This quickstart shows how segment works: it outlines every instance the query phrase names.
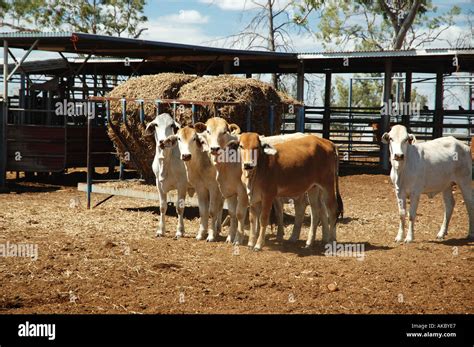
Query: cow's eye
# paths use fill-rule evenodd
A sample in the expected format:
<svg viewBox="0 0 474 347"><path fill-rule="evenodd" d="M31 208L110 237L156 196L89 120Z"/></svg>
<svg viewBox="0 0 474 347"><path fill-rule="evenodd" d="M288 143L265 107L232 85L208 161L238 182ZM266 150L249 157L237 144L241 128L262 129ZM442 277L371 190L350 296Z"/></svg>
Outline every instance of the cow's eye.
<svg viewBox="0 0 474 347"><path fill-rule="evenodd" d="M206 130L207 134L210 134L210 130L208 129Z"/></svg>
<svg viewBox="0 0 474 347"><path fill-rule="evenodd" d="M239 148L243 149L243 146L241 145L239 145Z"/></svg>
<svg viewBox="0 0 474 347"><path fill-rule="evenodd" d="M182 140L178 137L177 140L180 141Z"/></svg>

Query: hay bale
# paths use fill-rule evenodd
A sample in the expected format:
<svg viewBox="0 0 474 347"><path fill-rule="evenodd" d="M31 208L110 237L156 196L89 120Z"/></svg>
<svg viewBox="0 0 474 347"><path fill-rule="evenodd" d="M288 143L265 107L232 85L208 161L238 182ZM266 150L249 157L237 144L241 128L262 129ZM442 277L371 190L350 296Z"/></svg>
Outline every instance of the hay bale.
<svg viewBox="0 0 474 347"><path fill-rule="evenodd" d="M235 123L241 127L243 132L248 128L246 122L248 105L252 105L253 109L251 115L251 119L252 131L267 135L270 135L270 107L274 104L274 115L273 134L280 134L280 129L283 110L283 106L281 98L278 92L270 85L264 82L254 79L241 78L228 75L198 79L182 87L179 93L179 99L205 101L214 103L214 105L208 106L199 106L195 115L196 121L205 122L209 117L218 116L223 118L231 123ZM219 102L223 103L228 102L235 102L240 103L237 105L229 105L219 104ZM189 109L183 114L184 120L189 119Z"/></svg>
<svg viewBox="0 0 474 347"><path fill-rule="evenodd" d="M155 145L154 138L145 133L145 125L140 122L140 106L138 102L127 102L126 109L127 120L124 124L122 120L122 108L121 101L110 101L111 121L108 128L108 134L115 146L121 160L129 166L138 170L146 181L150 183L154 181L154 175L151 166L155 152ZM109 97L135 99L173 99L177 98L180 88L187 83L194 81L198 77L189 75L173 73L164 73L156 75L147 75L130 79L113 89L108 95ZM156 115L156 104L147 102L144 104L145 124L153 120ZM160 112L171 112L173 105L162 104L160 107Z"/></svg>

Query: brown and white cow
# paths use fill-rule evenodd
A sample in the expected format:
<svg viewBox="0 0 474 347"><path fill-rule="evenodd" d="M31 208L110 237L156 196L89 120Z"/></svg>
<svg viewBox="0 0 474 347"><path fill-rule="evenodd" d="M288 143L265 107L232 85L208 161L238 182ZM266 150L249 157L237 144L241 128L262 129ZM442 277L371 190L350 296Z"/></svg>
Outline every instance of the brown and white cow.
<svg viewBox="0 0 474 347"><path fill-rule="evenodd" d="M242 181L245 185L251 207L262 203L262 210L260 216L260 227L258 239L253 250L261 250L265 241L265 233L273 200L277 197L298 196L316 187L321 190L323 203L321 207L324 211L320 214L323 231L323 235L327 235L326 243L336 240L336 222L339 209L336 191L337 187L337 152L334 145L331 141L312 136L307 136L272 146L262 141L257 133L242 133L238 140L229 141L228 145L232 148L240 148L242 168ZM256 235L252 235L248 244L252 244Z"/></svg>
<svg viewBox="0 0 474 347"><path fill-rule="evenodd" d="M203 144L194 127L187 126L178 130L176 134L168 137L164 143L165 147L172 147L178 145L181 158L184 162L188 181L194 188L197 194L200 217L200 226L197 234L196 239L201 240L207 232L207 241L211 242L215 240L220 230L223 204L223 198L218 186L216 179L216 170L207 152L203 151ZM209 226L209 216L212 220Z"/></svg>

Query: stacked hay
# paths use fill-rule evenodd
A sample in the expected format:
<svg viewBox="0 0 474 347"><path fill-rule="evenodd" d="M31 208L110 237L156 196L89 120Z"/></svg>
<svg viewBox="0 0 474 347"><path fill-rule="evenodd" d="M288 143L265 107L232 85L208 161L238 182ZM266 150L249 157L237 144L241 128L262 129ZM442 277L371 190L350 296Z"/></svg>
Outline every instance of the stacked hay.
<svg viewBox="0 0 474 347"><path fill-rule="evenodd" d="M145 123L141 125L140 118L140 107L139 103L131 102L127 102L126 108L127 122L122 122L122 110L121 101L110 101L111 117L111 121L108 128L108 134L113 142L122 161L128 165L139 170L146 182L154 182L154 176L151 166L155 152L155 147L154 138L145 133L145 127L147 123L153 120L156 115L156 105L145 101L144 105ZM195 80L197 77L183 74L169 73L162 73L164 74L142 76L137 78L132 78L112 90L108 96L116 98L139 99L173 99L177 98L180 88L184 85ZM160 104L160 113L165 112L172 113L172 105Z"/></svg>
<svg viewBox="0 0 474 347"><path fill-rule="evenodd" d="M222 76L198 79L182 87L179 93L180 99L212 102L215 104L208 106L198 106L195 115L195 120L205 122L209 117L218 116L224 118L230 123L236 123L244 131L248 130L246 122L248 105L252 105L251 121L252 131L267 135L271 135L270 126L270 106L274 104L274 113L273 134L278 134L280 131L281 121L283 110L283 104L278 92L270 85L259 80L242 78L226 75ZM229 105L219 104L219 102L237 102L237 105ZM184 118L189 119L189 110L184 111Z"/></svg>
<svg viewBox="0 0 474 347"><path fill-rule="evenodd" d="M283 112L287 112L288 104L298 105L298 102L285 94L277 91L269 84L253 79L248 79L225 75L216 77L202 78L181 74L166 73L157 75L144 76L131 79L114 89L108 96L113 97L132 99L172 99L209 102L209 105L196 105L194 118L196 122L205 122L209 118L216 116L224 118L230 123L235 123L241 127L242 131L247 131L247 115L248 105L252 105L251 120L252 131L267 135L280 133ZM154 176L151 166L155 152L154 138L145 133L145 126L156 116L156 105L144 102L145 124L141 124L139 112L140 108L138 103L128 102L126 107L127 123L122 122L122 107L120 101L111 101L111 120L108 133L115 145L121 159L139 171L146 182L154 183ZM190 105L177 107L175 117L182 126L192 124L192 113ZM167 112L173 115L173 105L160 105L160 113ZM270 108L272 104L274 108L273 132L270 128ZM226 102L237 103L225 106Z"/></svg>

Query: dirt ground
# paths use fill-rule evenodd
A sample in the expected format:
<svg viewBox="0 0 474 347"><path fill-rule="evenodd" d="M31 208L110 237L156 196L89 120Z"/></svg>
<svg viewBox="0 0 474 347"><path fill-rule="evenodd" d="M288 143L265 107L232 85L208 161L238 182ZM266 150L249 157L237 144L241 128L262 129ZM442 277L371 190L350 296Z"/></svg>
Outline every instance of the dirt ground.
<svg viewBox="0 0 474 347"><path fill-rule="evenodd" d="M38 245L38 260L16 257L0 258L0 313L474 313L473 279L474 243L467 241L467 214L458 189L455 194L456 204L447 239L441 242L435 240L442 218L442 199L440 194L431 200L425 196L420 201L415 232L415 242L407 245L394 243L398 222L396 201L388 175L358 175L341 177L341 191L345 205L345 217L338 227L338 241L344 243L363 243L365 250L363 260L352 257L325 257L319 228L314 249L303 249L309 222L308 215L299 243L295 245L276 242L274 228L262 252L253 252L243 245L237 248L224 243L227 227L217 243L194 240L198 226L197 209L187 208L185 223L187 237L173 240L176 223L174 208L169 208L168 233L164 238L155 238L159 210L157 202L127 198L115 197L91 210L86 210L85 195L73 186L22 182L12 185L13 192L0 195L0 243L33 243ZM291 232L292 219L290 215L286 219L286 239ZM105 195L93 195L94 203L104 199Z"/></svg>

